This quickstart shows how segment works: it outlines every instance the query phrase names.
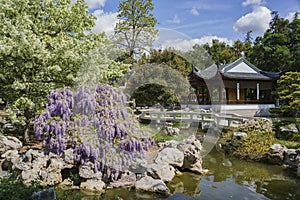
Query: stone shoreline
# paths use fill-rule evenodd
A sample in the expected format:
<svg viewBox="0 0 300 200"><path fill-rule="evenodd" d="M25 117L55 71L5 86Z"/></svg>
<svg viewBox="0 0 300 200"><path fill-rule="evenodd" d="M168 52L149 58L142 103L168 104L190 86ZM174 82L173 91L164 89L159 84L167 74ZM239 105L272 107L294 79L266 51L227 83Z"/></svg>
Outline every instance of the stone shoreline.
<svg viewBox="0 0 300 200"><path fill-rule="evenodd" d="M116 181L108 182L104 179L101 172L94 172L94 164L90 162L83 164L79 164L74 161L73 149L66 149L61 157L52 153L45 153L42 149L30 148L23 153L20 149L24 149L21 141L14 137L10 136L0 136L0 178L8 178L17 173L17 179L26 184L30 184L33 182L38 183L42 186L47 188L55 186L65 189L79 189L87 193L104 192L104 188L123 187L132 187L139 190L164 194L168 195L170 191L166 184L172 180L176 174L180 174L180 171L185 170L200 174L207 172L207 170L202 169L202 158L200 152L202 148L200 141L195 136L191 136L182 142L170 141L164 143L160 143L146 152L144 159L135 159L133 163L127 170L122 173Z"/></svg>

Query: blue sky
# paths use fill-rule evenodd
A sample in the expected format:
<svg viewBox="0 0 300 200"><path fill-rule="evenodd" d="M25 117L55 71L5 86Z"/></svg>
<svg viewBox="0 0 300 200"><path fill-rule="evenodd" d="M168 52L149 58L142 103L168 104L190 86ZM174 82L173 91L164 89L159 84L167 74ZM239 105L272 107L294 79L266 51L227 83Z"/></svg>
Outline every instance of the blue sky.
<svg viewBox="0 0 300 200"><path fill-rule="evenodd" d="M161 40L157 45L161 47L167 47L171 46L178 49L182 48L186 50L196 43L203 44L211 41L211 39L218 39L230 43L238 39L243 40L247 31L252 29L254 37L261 35L266 30L271 19L270 11L278 11L280 17L289 18L296 12L300 12L300 0L153 0L154 6L153 14L157 19L159 23L157 27L160 31ZM113 28L117 21L118 0L87 0L91 12L97 17L96 26L93 30L96 32L105 32L109 34L113 31Z"/></svg>

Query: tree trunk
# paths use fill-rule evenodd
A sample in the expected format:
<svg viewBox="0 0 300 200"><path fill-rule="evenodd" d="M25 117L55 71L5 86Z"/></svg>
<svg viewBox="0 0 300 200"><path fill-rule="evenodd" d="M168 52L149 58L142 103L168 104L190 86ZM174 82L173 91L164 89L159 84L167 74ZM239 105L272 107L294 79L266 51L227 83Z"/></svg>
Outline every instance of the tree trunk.
<svg viewBox="0 0 300 200"><path fill-rule="evenodd" d="M28 143L30 139L29 134L29 124L26 124L25 126L23 138L24 143Z"/></svg>

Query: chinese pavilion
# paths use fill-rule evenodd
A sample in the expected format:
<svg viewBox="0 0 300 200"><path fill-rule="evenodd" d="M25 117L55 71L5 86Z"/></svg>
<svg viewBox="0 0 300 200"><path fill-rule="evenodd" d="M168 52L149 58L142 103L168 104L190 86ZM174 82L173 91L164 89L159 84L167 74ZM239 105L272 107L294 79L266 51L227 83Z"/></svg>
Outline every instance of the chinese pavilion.
<svg viewBox="0 0 300 200"><path fill-rule="evenodd" d="M218 66L215 64L204 70L200 70L195 67L194 66L188 77L191 87L195 89L195 94L189 96L190 100L194 98L199 105L216 104L274 104L275 100L272 93L275 89L277 80L279 79L283 72L273 73L275 72L267 72L259 69L249 62L243 57L242 57L232 63Z"/></svg>

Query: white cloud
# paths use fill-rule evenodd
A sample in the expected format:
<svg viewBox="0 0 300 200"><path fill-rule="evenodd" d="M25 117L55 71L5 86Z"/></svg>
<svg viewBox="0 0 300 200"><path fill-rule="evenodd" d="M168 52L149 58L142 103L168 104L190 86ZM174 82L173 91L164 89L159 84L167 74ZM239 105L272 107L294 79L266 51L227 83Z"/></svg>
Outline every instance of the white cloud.
<svg viewBox="0 0 300 200"><path fill-rule="evenodd" d="M216 39L220 41L220 42L224 42L227 44L232 45L233 43L234 42L226 38L215 36L204 36L204 37L192 39L182 39L166 40L161 43L161 46L157 47L162 49L169 48L173 48L176 50L182 51L185 52L191 50L194 45L197 44L201 45L206 44L212 45L212 40Z"/></svg>
<svg viewBox="0 0 300 200"><path fill-rule="evenodd" d="M199 12L196 8L192 8L190 11L191 14L195 16L199 16Z"/></svg>
<svg viewBox="0 0 300 200"><path fill-rule="evenodd" d="M271 20L272 19L271 12L267 7L261 6L255 6L253 12L247 14L239 19L238 19L233 28L235 31L240 32L246 32L250 31L257 32L263 32L269 28L269 23Z"/></svg>
<svg viewBox="0 0 300 200"><path fill-rule="evenodd" d="M177 17L179 16L175 15L172 20L168 20L168 22L176 24L178 24L182 21Z"/></svg>
<svg viewBox="0 0 300 200"><path fill-rule="evenodd" d="M97 8L102 7L105 5L106 0L87 0L87 4L89 8L93 9Z"/></svg>
<svg viewBox="0 0 300 200"><path fill-rule="evenodd" d="M115 26L118 21L117 17L117 13L113 13L113 12L106 13L102 10L95 10L93 13L93 15L97 17L96 21L96 25L95 26L92 30L94 32L99 33L104 32L109 35L113 33L114 29Z"/></svg>
<svg viewBox="0 0 300 200"><path fill-rule="evenodd" d="M295 13L297 12L291 12L287 14L289 15L286 16L286 19L290 20L288 21L293 21L294 17L295 17ZM298 17L300 20L300 15L299 17L300 13L300 11L298 11L299 15L298 13Z"/></svg>
<svg viewBox="0 0 300 200"><path fill-rule="evenodd" d="M241 4L244 6L253 5L260 5L264 2L261 0L247 0Z"/></svg>

